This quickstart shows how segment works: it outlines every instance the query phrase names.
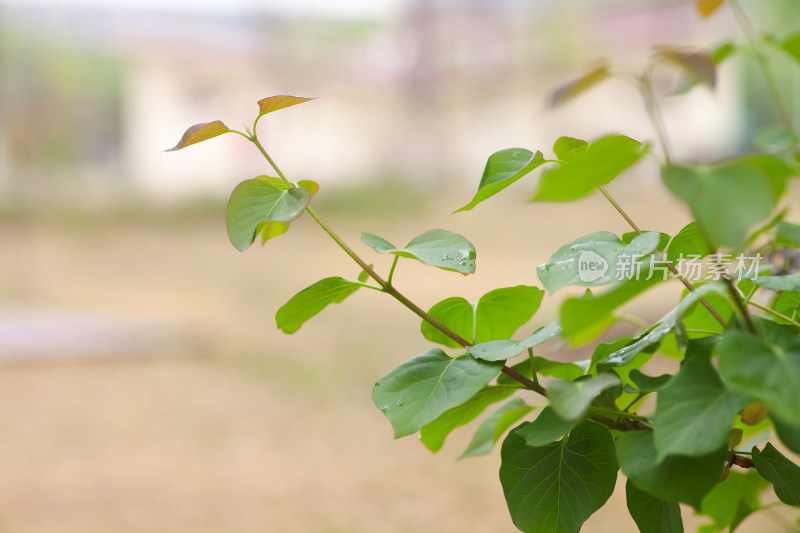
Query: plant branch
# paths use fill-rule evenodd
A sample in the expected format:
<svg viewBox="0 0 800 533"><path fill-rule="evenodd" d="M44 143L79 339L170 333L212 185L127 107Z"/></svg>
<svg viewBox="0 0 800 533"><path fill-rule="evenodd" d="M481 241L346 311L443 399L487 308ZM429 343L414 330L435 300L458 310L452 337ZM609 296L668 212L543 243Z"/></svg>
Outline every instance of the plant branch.
<svg viewBox="0 0 800 533"><path fill-rule="evenodd" d="M470 342L461 337L414 303L396 289L389 281L385 280L340 238L316 213L309 205L305 210L339 247L365 271L380 287L382 291L389 294L407 308L451 339L463 347L472 346ZM508 367L504 365L502 372L532 390L546 397L546 390L538 383L529 379ZM285 183L291 185L289 181L271 158L258 140L255 131L252 136L248 137L256 146ZM391 271L390 278L394 270L394 263Z"/></svg>
<svg viewBox="0 0 800 533"><path fill-rule="evenodd" d="M671 150L665 124L656 98L652 83L653 73L658 62L651 62L641 76L639 85L646 111L655 129L664 153L665 163L671 164Z"/></svg>
<svg viewBox="0 0 800 533"><path fill-rule="evenodd" d="M756 61L760 68L767 84L769 90L776 104L781 119L785 127L790 131L794 131L794 127L792 117L788 106L780 91L774 74L769 64L769 60L762 50L760 42L747 16L738 0L728 0L737 22L740 26L754 53Z"/></svg>
<svg viewBox="0 0 800 533"><path fill-rule="evenodd" d="M597 186L600 191L618 212L638 234L644 233L633 220L606 190L601 186ZM694 292L696 289L690 282L679 276L677 268L669 261L665 259L665 264L671 272L690 292ZM709 312L723 327L727 327L727 323L711 305L705 298L700 298L700 302ZM661 253L657 248L654 252Z"/></svg>
<svg viewBox="0 0 800 533"><path fill-rule="evenodd" d="M752 333L756 335L757 331L745 306L742 294L738 291L733 282L728 276L723 276L722 278L730 294L736 305L737 309L745 321L747 328Z"/></svg>

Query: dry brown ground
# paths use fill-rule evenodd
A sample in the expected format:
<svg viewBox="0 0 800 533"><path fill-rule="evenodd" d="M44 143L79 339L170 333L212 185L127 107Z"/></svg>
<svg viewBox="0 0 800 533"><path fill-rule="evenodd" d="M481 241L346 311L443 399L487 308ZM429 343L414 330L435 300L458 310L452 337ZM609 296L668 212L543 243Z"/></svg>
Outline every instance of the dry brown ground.
<svg viewBox="0 0 800 533"><path fill-rule="evenodd" d="M221 211L218 218L107 220L101 215L76 224L56 218L0 224L0 305L12 310L22 305L54 311L143 317L156 324L160 341L151 353L106 359L73 357L5 363L0 369L0 532L49 533L218 533L281 532L300 533L513 532L496 475L500 455L454 462L470 437L470 430L456 432L436 457L412 438L393 441L389 424L369 400L373 380L397 364L429 347L418 334L418 319L382 295L365 289L335 308L326 310L292 337L276 331L273 312L295 292L326 275L354 276L358 270L307 220L301 219L288 235L241 255L227 243ZM330 217L344 238L367 256L370 252L357 241L358 230L372 231L398 243L434 226L464 233L478 248L478 274L468 277L403 263L397 273L397 284L425 308L445 296L461 295L474 300L491 287L538 283L534 269L561 244L596 229L629 231L610 208L597 197L571 205L531 205L509 196L465 214L447 216L457 202L437 204L409 216L349 215L339 210ZM680 208L643 188L620 198L642 225L675 232L684 218ZM611 503L588 522L584 531L636 531L624 507L624 487L620 485ZM631 308L651 320L661 315L675 287L647 295ZM547 298L546 305L527 330L551 318L559 296ZM755 522L758 531L780 530L771 522ZM385 256L371 258L381 268L388 266Z"/></svg>

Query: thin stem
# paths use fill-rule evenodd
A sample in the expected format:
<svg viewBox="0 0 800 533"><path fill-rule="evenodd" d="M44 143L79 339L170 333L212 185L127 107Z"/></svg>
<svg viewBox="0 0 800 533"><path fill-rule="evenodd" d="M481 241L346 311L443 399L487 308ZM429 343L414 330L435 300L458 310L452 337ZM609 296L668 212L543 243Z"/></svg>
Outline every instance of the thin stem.
<svg viewBox="0 0 800 533"><path fill-rule="evenodd" d="M737 309L743 318L749 331L754 334L757 332L745 305L742 294L737 289L732 280L728 276L723 276L722 278L730 294L736 305Z"/></svg>
<svg viewBox="0 0 800 533"><path fill-rule="evenodd" d="M627 414L630 409L637 403L648 395L649 393L640 391L637 395L622 411L622 412Z"/></svg>
<svg viewBox="0 0 800 533"><path fill-rule="evenodd" d="M634 230L636 233L641 234L643 233L641 229L638 226L626 212L606 190L602 185L597 187L609 202Z"/></svg>
<svg viewBox="0 0 800 533"><path fill-rule="evenodd" d="M775 310L765 306L753 301L747 301L748 305L750 305L784 320L794 325L795 326L800 327L800 322L797 321Z"/></svg>
<svg viewBox="0 0 800 533"><path fill-rule="evenodd" d="M646 111L655 129L664 153L665 162L670 165L671 159L671 151L664 121L652 85L652 78L657 62L652 62L648 66L640 79L640 89L645 105Z"/></svg>
<svg viewBox="0 0 800 533"><path fill-rule="evenodd" d="M269 155L264 148L258 139L254 128L253 134L250 139L256 146L272 167L287 186L291 186L291 183L282 172Z"/></svg>
<svg viewBox="0 0 800 533"><path fill-rule="evenodd" d="M537 371L536 366L535 360L532 348L528 348L528 352L531 369L533 382L538 386L540 386L538 379Z"/></svg>
<svg viewBox="0 0 800 533"><path fill-rule="evenodd" d="M390 287L392 284L393 276L400 257L401 256L395 255L394 258L393 262L390 269L387 280L387 283Z"/></svg>
<svg viewBox="0 0 800 533"><path fill-rule="evenodd" d="M747 16L738 0L728 0L735 18L742 29L755 55L756 60L761 70L767 84L769 90L776 104L781 119L785 127L790 131L794 131L794 127L792 117L788 106L780 91L775 77L769 64L769 61L763 51L759 40Z"/></svg>

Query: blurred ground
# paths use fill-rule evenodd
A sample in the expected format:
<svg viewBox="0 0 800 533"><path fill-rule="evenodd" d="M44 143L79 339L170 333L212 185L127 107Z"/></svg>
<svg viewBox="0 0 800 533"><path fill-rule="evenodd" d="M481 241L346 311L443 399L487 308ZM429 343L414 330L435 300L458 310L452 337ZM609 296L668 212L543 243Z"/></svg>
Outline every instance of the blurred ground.
<svg viewBox="0 0 800 533"><path fill-rule="evenodd" d="M276 331L273 312L298 290L327 275L356 276L357 270L307 217L300 219L287 235L241 255L226 241L223 204L191 212L157 211L7 216L0 224L0 316L25 316L28 342L11 343L8 327L0 372L0 532L52 533L295 532L300 533L513 532L497 477L500 453L455 463L472 434L470 428L455 432L437 457L410 437L393 442L390 426L369 399L374 379L429 346L418 334L419 320L394 302L373 291L363 290L342 304L326 310L291 337ZM373 197L340 192L317 208L347 241L385 272L389 262L358 243L358 232L365 229L400 243L429 228L442 227L465 234L478 249L478 273L468 277L402 262L395 277L400 288L425 308L446 296L461 295L473 300L497 285L538 284L534 268L566 241L600 228L620 233L628 230L610 206L597 196L569 205L524 203L521 185L467 214L447 215L470 198L466 190L431 202L397 190ZM662 196L658 185L636 186L629 176L609 187L640 225L675 233L685 220L681 208ZM624 486L620 484L611 504L591 519L584 531L636 531L624 507ZM631 309L650 321L661 315L680 289L672 285L639 299ZM562 295L550 296L526 332L551 318ZM749 520L740 531L779 531L774 522ZM59 338L67 339L64 354L52 348ZM87 354L74 353L85 342ZM406 212L398 206L419 205Z"/></svg>

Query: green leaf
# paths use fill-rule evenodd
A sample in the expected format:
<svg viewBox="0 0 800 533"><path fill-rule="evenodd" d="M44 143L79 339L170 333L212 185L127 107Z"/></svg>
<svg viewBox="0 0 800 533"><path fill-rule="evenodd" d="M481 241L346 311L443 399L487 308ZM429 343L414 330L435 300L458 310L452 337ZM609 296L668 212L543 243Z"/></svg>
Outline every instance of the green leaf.
<svg viewBox="0 0 800 533"><path fill-rule="evenodd" d="M445 412L432 422L422 427L420 431L420 440L429 450L435 453L441 449L447 436L456 428L467 424L479 416L488 406L506 399L514 392L512 388L486 386L466 402Z"/></svg>
<svg viewBox="0 0 800 533"><path fill-rule="evenodd" d="M752 450L752 459L759 474L773 485L775 493L783 503L793 506L800 506L800 468L776 450L772 444L767 443L761 452L754 446Z"/></svg>
<svg viewBox="0 0 800 533"><path fill-rule="evenodd" d="M262 99L257 102L259 107L259 118L264 115L285 108L312 100L314 98L310 98L282 95L274 96Z"/></svg>
<svg viewBox="0 0 800 533"><path fill-rule="evenodd" d="M782 126L772 126L759 131L755 139L755 144L761 150L770 153L775 153L792 148L798 141L798 137L793 131L789 130Z"/></svg>
<svg viewBox="0 0 800 533"><path fill-rule="evenodd" d="M679 504L674 502L665 502L636 487L629 479L626 486L627 507L638 528L641 533L684 533Z"/></svg>
<svg viewBox="0 0 800 533"><path fill-rule="evenodd" d="M549 170L543 174L538 191L531 199L543 201L571 201L585 196L594 191L596 187L608 183L639 160L649 149L646 145L625 136L608 136L591 143L587 149L567 161L562 162L560 166Z"/></svg>
<svg viewBox="0 0 800 533"><path fill-rule="evenodd" d="M716 65L719 65L734 54L737 48L735 44L731 42L724 42L713 49L709 53L709 55Z"/></svg>
<svg viewBox="0 0 800 533"><path fill-rule="evenodd" d="M592 68L587 72L579 77L561 85L553 92L550 98L550 106L555 107L564 103L572 99L611 76L608 64L604 60Z"/></svg>
<svg viewBox="0 0 800 533"><path fill-rule="evenodd" d="M614 310L656 284L662 281L661 276L655 274L649 281L646 274L647 269L642 268L643 273L639 279L624 280L616 283L603 293L598 295L586 294L581 297L574 297L566 299L561 307L560 316L563 331L562 336L567 338L585 331L606 320Z"/></svg>
<svg viewBox="0 0 800 533"><path fill-rule="evenodd" d="M467 352L477 358L489 361L504 361L518 355L523 351L548 341L558 336L562 332L558 319L547 325L540 328L532 335L526 339L521 341L505 340L499 340L480 343L467 347Z"/></svg>
<svg viewBox="0 0 800 533"><path fill-rule="evenodd" d="M714 247L721 245L737 250L742 247L751 228L769 217L775 202L773 185L760 166L755 161L740 160L708 168L692 167L666 166L662 172L662 179L670 192L688 205L694 216L699 230L710 240Z"/></svg>
<svg viewBox="0 0 800 533"><path fill-rule="evenodd" d="M562 161L567 161L572 159L586 150L590 144L586 141L570 137L562 136L556 140L553 147L553 151L557 158Z"/></svg>
<svg viewBox="0 0 800 533"><path fill-rule="evenodd" d="M690 293L671 311L660 320L654 327L631 343L610 354L606 359L597 362L612 365L623 365L630 361L637 354L651 346L661 342L668 333L673 330L687 311L710 293L714 293L727 296L727 290L721 282L711 282L699 287L694 291Z"/></svg>
<svg viewBox="0 0 800 533"><path fill-rule="evenodd" d="M560 248L548 261L537 268L537 274L547 290L553 292L567 285L593 286L610 283L616 280L623 262L629 263L653 252L658 245L660 236L659 232L649 232L638 235L627 246L616 235L602 230L579 238Z"/></svg>
<svg viewBox="0 0 800 533"><path fill-rule="evenodd" d="M544 293L536 287L519 285L519 286L496 289L482 296L477 304L472 304L462 297L451 297L435 304L428 313L434 318L466 340L482 343L497 339L506 339L531 318L538 309ZM429 340L457 348L458 344L424 320L421 326L422 335Z"/></svg>
<svg viewBox="0 0 800 533"><path fill-rule="evenodd" d="M702 354L691 355L691 346L678 373L663 387L659 390L654 418L654 441L659 461L668 455L701 456L714 452L726 443L736 414L748 404L748 398L725 387L711 363L708 355Z"/></svg>
<svg viewBox="0 0 800 533"><path fill-rule="evenodd" d="M636 387L635 392L656 392L670 381L673 377L673 375L668 374L652 377L644 374L638 369L632 369L628 376Z"/></svg>
<svg viewBox="0 0 800 533"><path fill-rule="evenodd" d="M483 455L489 453L493 446L506 430L521 418L533 410L535 408L525 404L523 400L516 398L510 401L493 413L482 422L478 428L473 438L466 449L459 458L460 459L472 456Z"/></svg>
<svg viewBox="0 0 800 533"><path fill-rule="evenodd" d="M602 373L596 377L575 381L555 380L548 383L548 397L556 414L564 420L573 421L581 418L594 399L604 390L621 384L619 377L612 373Z"/></svg>
<svg viewBox="0 0 800 533"><path fill-rule="evenodd" d="M712 88L715 86L716 78L716 66L713 60L706 54L702 52L688 50L673 46L663 45L659 45L654 47L656 57L664 59L676 65L685 70L687 74L697 82L705 84Z"/></svg>
<svg viewBox="0 0 800 533"><path fill-rule="evenodd" d="M800 340L790 327L784 326L787 337L795 339L793 345L783 345L769 344L750 334L739 331L730 331L724 335L718 346L720 373L727 384L732 388L748 394L754 399L767 405L770 411L780 418L791 424L800 425Z"/></svg>
<svg viewBox="0 0 800 533"><path fill-rule="evenodd" d="M666 250L667 259L672 263L676 263L687 258L700 259L705 257L710 253L698 228L695 222L691 222L679 231L671 240Z"/></svg>
<svg viewBox="0 0 800 533"><path fill-rule="evenodd" d="M696 7L703 18L706 18L713 14L724 2L724 0L696 0L695 3Z"/></svg>
<svg viewBox="0 0 800 533"><path fill-rule="evenodd" d="M432 349L409 360L382 377L375 383L372 396L374 403L382 410L393 426L395 439L410 434L435 420L446 411L464 403L477 393L492 379L498 374L502 367L502 363L493 363L476 360L467 354L456 358L448 357L441 349Z"/></svg>
<svg viewBox="0 0 800 533"><path fill-rule="evenodd" d="M243 252L253 243L260 224L266 221L289 222L296 219L303 213L311 198L309 191L302 188L282 188L274 185L263 179L250 179L242 182L234 188L229 200L227 210L227 223L228 235L231 242L237 249Z"/></svg>
<svg viewBox="0 0 800 533"><path fill-rule="evenodd" d="M726 479L720 483L704 498L701 508L701 513L712 518L713 524L704 526L703 532L719 531L728 528L731 533L736 529L745 518L760 508L759 494L767 485L764 479L756 472L750 472L746 474L731 471Z"/></svg>
<svg viewBox="0 0 800 533"><path fill-rule="evenodd" d="M523 437L515 430L506 439L502 446L500 476L509 510L515 526L526 533L578 533L583 523L606 502L613 492L618 468L614 451L614 444L608 429L592 421L585 421L572 430L569 435L558 442L538 447L527 446Z"/></svg>
<svg viewBox="0 0 800 533"><path fill-rule="evenodd" d="M195 124L187 129L177 144L172 148L165 151L177 151L186 147L218 136L231 131L220 120L211 122Z"/></svg>
<svg viewBox="0 0 800 533"><path fill-rule="evenodd" d="M770 418L773 423L775 431L783 444L790 450L796 454L800 454L800 425L791 425L770 414Z"/></svg>
<svg viewBox="0 0 800 533"><path fill-rule="evenodd" d="M478 191L469 203L455 212L460 212L470 210L485 200L495 195L540 166L545 163L542 153L537 151L535 154L529 150L521 148L510 148L492 154L488 160L480 182Z"/></svg>
<svg viewBox="0 0 800 533"><path fill-rule="evenodd" d="M495 289L485 294L479 299L475 312L476 334L476 341L480 343L500 339L508 339L518 329L532 318L539 308L545 292L534 286L517 285L519 286Z"/></svg>
<svg viewBox="0 0 800 533"><path fill-rule="evenodd" d="M556 415L551 407L546 407L533 422L528 422L521 425L515 431L518 435L524 439L526 445L530 447L539 447L550 444L560 439L570 431L578 424L578 420L565 420Z"/></svg>
<svg viewBox="0 0 800 533"><path fill-rule="evenodd" d="M621 434L616 440L617 452L622 470L637 487L667 502L683 502L699 509L703 499L717 483L720 478L725 460L728 454L727 446L703 457L669 456L659 463L656 459L657 454L652 433L645 431L634 431Z"/></svg>
<svg viewBox="0 0 800 533"><path fill-rule="evenodd" d="M464 274L474 273L476 253L474 246L461 235L441 229L433 229L415 237L402 249L398 249L384 239L376 235L365 232L361 234L361 240L378 253L390 253L403 257L416 259L424 264L451 271L455 271Z"/></svg>
<svg viewBox="0 0 800 533"><path fill-rule="evenodd" d="M279 329L288 334L296 332L303 324L321 311L331 303L340 303L360 288L360 285L340 277L330 277L319 281L304 289L295 295L276 312L276 322Z"/></svg>
<svg viewBox="0 0 800 533"><path fill-rule="evenodd" d="M776 227L775 243L796 247L800 247L800 225L783 222L776 223Z"/></svg>
<svg viewBox="0 0 800 533"><path fill-rule="evenodd" d="M474 336L475 319L473 306L465 299L461 297L451 297L437 303L427 311L429 315L465 340L472 340ZM443 333L424 319L421 324L422 335L428 340L454 348L459 348L461 345Z"/></svg>
<svg viewBox="0 0 800 533"><path fill-rule="evenodd" d="M774 276L759 276L751 280L758 285L776 291L785 291L800 292L800 274L792 274L794 275Z"/></svg>
<svg viewBox="0 0 800 533"><path fill-rule="evenodd" d="M798 62L800 62L800 32L798 32L793 34L784 40L781 44L781 48Z"/></svg>
<svg viewBox="0 0 800 533"><path fill-rule="evenodd" d="M256 228L256 235L261 235L261 241L262 247L269 239L277 237L286 233L290 226L290 222L265 221L258 224Z"/></svg>

